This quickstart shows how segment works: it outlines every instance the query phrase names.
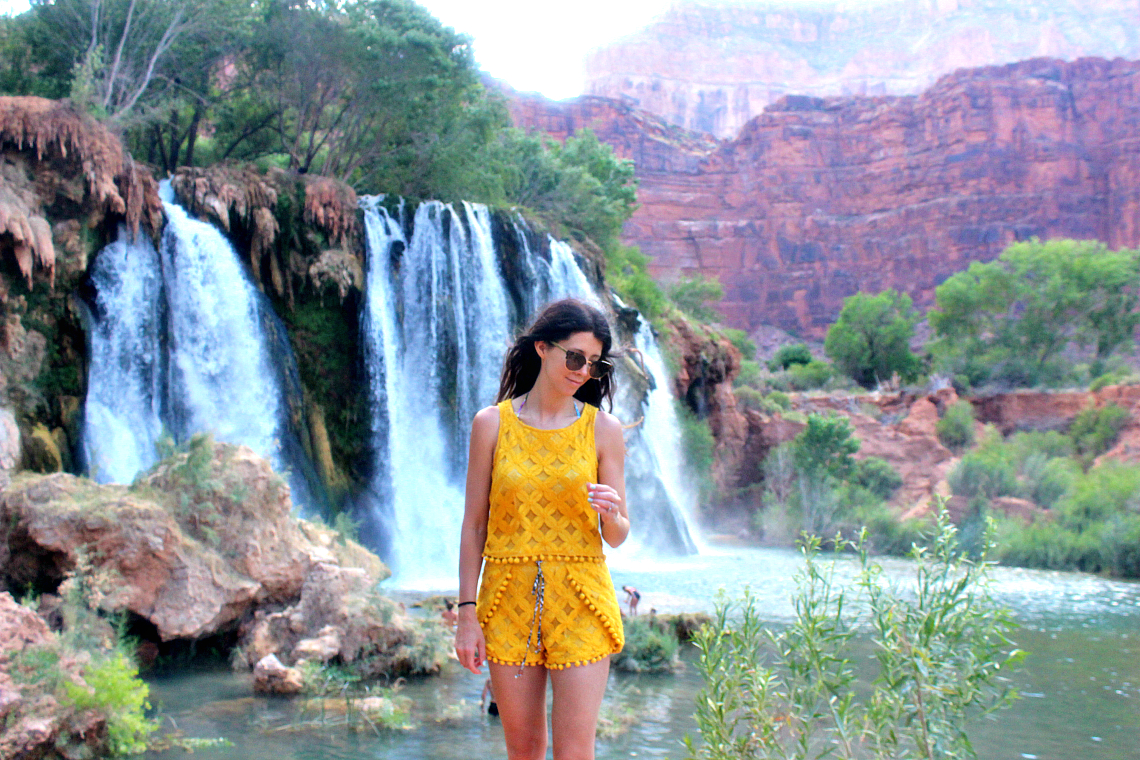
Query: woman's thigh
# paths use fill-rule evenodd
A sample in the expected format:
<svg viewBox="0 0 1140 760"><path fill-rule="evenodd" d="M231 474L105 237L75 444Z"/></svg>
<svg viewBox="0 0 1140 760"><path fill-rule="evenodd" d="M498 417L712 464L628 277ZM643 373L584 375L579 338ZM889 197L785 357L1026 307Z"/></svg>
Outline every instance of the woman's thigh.
<svg viewBox="0 0 1140 760"><path fill-rule="evenodd" d="M590 760L594 758L595 739L598 714L608 679L609 669L609 657L593 663L556 670L550 672L553 689L553 702L552 715L554 760Z"/></svg>
<svg viewBox="0 0 1140 760"><path fill-rule="evenodd" d="M546 668L541 666L526 666L519 677L519 666L488 663L493 690L504 732L509 760L541 760L545 759L547 739L546 712Z"/></svg>

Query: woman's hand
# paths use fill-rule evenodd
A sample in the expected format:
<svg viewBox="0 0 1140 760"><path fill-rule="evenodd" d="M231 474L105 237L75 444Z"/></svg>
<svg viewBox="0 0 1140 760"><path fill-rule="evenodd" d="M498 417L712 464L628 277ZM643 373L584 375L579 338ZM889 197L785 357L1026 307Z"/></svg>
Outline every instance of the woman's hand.
<svg viewBox="0 0 1140 760"><path fill-rule="evenodd" d="M475 614L475 605L466 605L460 609L455 641L455 649L460 665L477 674L481 673L481 669L485 655L485 642L484 635Z"/></svg>
<svg viewBox="0 0 1140 760"><path fill-rule="evenodd" d="M616 518L623 516L622 499L616 489L603 483L587 483L587 499L589 504L598 514L603 524L607 524Z"/></svg>

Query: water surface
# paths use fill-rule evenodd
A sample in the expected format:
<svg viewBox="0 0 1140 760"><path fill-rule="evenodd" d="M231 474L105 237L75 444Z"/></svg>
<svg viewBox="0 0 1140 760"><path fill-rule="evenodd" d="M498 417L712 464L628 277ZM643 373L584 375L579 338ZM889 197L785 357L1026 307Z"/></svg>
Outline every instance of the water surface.
<svg viewBox="0 0 1140 760"><path fill-rule="evenodd" d="M988 760L1072 760L1077 759L1140 760L1140 584L1107 580L1082 574L996 568L993 587L999 600L1013 611L1021 627L1014 635L1017 644L1031 653L1013 680L1024 696L1008 710L974 724L971 735L980 758ZM498 720L479 713L478 704L484 680L449 663L441 677L412 680L401 692L413 700L413 728L381 734L334 729L300 732L280 730L298 720L296 700L251 697L249 677L219 670L187 672L151 678L153 700L162 705L163 720L193 736L229 738L234 747L206 751L207 756L256 760L302 760L364 758L459 760L506 757ZM616 585L631 583L642 591L641 612L710 610L718 587L737 596L747 585L758 598L758 607L775 626L789 620L791 579L801 562L793 550L724 547L716 552L657 565L618 553L611 562ZM686 734L697 737L693 700L702 683L692 663L695 653L690 646L685 652L686 667L673 676L612 674L602 717L618 725L612 734L599 740L597 758L686 757L679 740ZM912 569L908 561L882 560L889 578L904 583ZM836 571L842 577L855 575L857 563L841 558ZM149 754L151 758L182 757L181 751Z"/></svg>

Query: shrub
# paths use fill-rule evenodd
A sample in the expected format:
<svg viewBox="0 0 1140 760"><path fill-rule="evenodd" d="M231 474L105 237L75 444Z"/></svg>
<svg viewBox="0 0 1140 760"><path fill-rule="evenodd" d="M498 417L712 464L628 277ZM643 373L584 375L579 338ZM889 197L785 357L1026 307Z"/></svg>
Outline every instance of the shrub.
<svg viewBox="0 0 1140 760"><path fill-rule="evenodd" d="M786 411L791 408L791 399L786 393L774 390L769 393L766 398L773 405L782 410Z"/></svg>
<svg viewBox="0 0 1140 760"><path fill-rule="evenodd" d="M924 536L923 532L926 527L924 521L917 519L902 521L895 512L881 504L862 511L857 516L857 520L866 531L869 546L877 553L899 556L909 555L916 546L924 546Z"/></svg>
<svg viewBox="0 0 1140 760"><path fill-rule="evenodd" d="M68 681L64 683L67 699L79 709L93 709L106 717L109 749L114 756L140 753L146 750L147 738L158 726L145 718L145 711L151 707L148 701L149 689L146 683L139 679L137 667L120 651L107 658L93 660L83 672L86 687Z"/></svg>
<svg viewBox="0 0 1140 760"><path fill-rule="evenodd" d="M695 760L741 760L757 758L942 758L972 756L966 721L1010 704L1014 696L1006 674L1023 656L1007 638L1014 625L1007 611L999 607L990 593L987 563L967 561L958 550L954 528L942 511L927 552L915 552L915 589L884 584L881 567L869 560L864 540L850 545L859 552L860 572L852 587L842 588L835 578L835 564L818 560L819 539L809 539L803 548L805 566L797 575L792 600L795 613L790 625L776 632L768 625L750 592L733 604L721 594L711 623L694 639L700 653L697 665L705 684L696 701L701 745L686 737L689 756ZM854 662L866 656L853 640L864 624L873 628L875 676L868 684L858 681Z"/></svg>
<svg viewBox="0 0 1140 760"><path fill-rule="evenodd" d="M1050 509L1070 490L1076 474L1073 469L1080 470L1071 460L1063 458L1049 458L1043 452L1033 452L1022 463L1021 474L1024 484L1024 490L1027 497L1040 507Z"/></svg>
<svg viewBox="0 0 1140 760"><path fill-rule="evenodd" d="M854 484L864 488L879 499L884 501L889 500L903 483L901 475L885 460L875 457L868 457L856 462L849 480Z"/></svg>
<svg viewBox="0 0 1140 760"><path fill-rule="evenodd" d="M756 351L756 345L748 336L746 331L734 328L722 328L721 331L724 335L740 352L744 360L750 361L755 359Z"/></svg>
<svg viewBox="0 0 1140 760"><path fill-rule="evenodd" d="M721 317L710 305L719 302L723 297L724 293L722 285L716 280L702 277L682 279L669 290L669 296L678 309L696 320L707 323L714 323L720 321Z"/></svg>
<svg viewBox="0 0 1140 760"><path fill-rule="evenodd" d="M810 350L805 343L786 344L779 347L767 366L769 370L774 372L786 369L795 364L805 365L811 363L814 359Z"/></svg>
<svg viewBox="0 0 1140 760"><path fill-rule="evenodd" d="M612 664L615 669L628 672L641 673L651 673L670 672L678 666L679 661L678 657L679 641L674 629L663 626L656 626L647 617L635 617L624 621L625 643L621 652L613 656Z"/></svg>
<svg viewBox="0 0 1140 760"><path fill-rule="evenodd" d="M972 498L979 497L990 499L1001 496L1016 495L1019 491L1019 486L1014 468L1009 462L1000 456L987 451L974 451L965 455L949 475L948 480L952 492L956 495Z"/></svg>
<svg viewBox="0 0 1140 760"><path fill-rule="evenodd" d="M832 366L825 362L814 360L806 364L792 364L786 372L789 384L794 390L802 391L822 388L833 376Z"/></svg>
<svg viewBox="0 0 1140 760"><path fill-rule="evenodd" d="M959 451L973 445L975 437L974 424L975 419L973 405L967 401L957 401L947 407L943 416L936 425L936 433L939 439L944 445L953 450Z"/></svg>
<svg viewBox="0 0 1140 760"><path fill-rule="evenodd" d="M1109 403L1101 407L1089 407L1081 411L1074 419L1069 428L1069 434L1073 441L1077 453L1088 467L1095 457L1108 450L1115 442L1120 431L1129 420L1129 413L1119 405Z"/></svg>
<svg viewBox="0 0 1140 760"><path fill-rule="evenodd" d="M750 387L759 388L761 381L761 367L757 362L746 359L741 362L741 368L733 382L734 387Z"/></svg>

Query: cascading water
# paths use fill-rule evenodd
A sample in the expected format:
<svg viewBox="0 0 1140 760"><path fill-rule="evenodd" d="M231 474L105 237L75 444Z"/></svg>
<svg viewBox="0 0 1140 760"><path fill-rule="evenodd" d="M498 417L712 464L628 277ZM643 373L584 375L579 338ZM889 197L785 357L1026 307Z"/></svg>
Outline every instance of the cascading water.
<svg viewBox="0 0 1140 760"><path fill-rule="evenodd" d="M230 242L212 225L191 218L175 201L168 182L160 188L167 223L158 253L142 237L129 244L120 239L102 251L93 266L91 284L95 292L91 308L91 363L85 412L84 446L90 473L101 479L125 483L155 461L155 443L164 427L178 443L200 432L211 432L217 440L246 445L271 460L277 471L289 471L294 503L309 504L312 492L305 478L306 461L298 457L288 428L284 391L299 387L293 357L280 322L269 303L251 282Z"/></svg>
<svg viewBox="0 0 1140 760"><path fill-rule="evenodd" d="M531 250L528 233L520 220L513 224L518 255L514 283L506 277L495 247L491 215L484 206L464 203L462 210L437 202L421 203L410 221L402 205L394 218L382 204L382 197L362 198L368 246L363 351L370 374L375 462L369 520L380 534L371 538L384 548L402 584L444 588L454 584L462 513L467 434L474 412L494 401L503 356L513 329L546 301L569 296L601 303L566 242L548 239L549 258ZM659 434L656 429L635 431L627 471L632 499L644 517L641 548L684 553L694 548L677 500L658 476L661 457L641 442ZM624 419L642 417L643 396L620 400L614 411ZM673 403L654 398L649 403Z"/></svg>
<svg viewBox="0 0 1140 760"><path fill-rule="evenodd" d="M137 473L150 467L157 460L156 445L163 428L161 419L165 384L165 363L161 343L164 322L161 265L150 239L143 234L128 242L126 231L120 228L118 240L103 248L91 267L90 282L95 294L89 306L89 374L84 419L83 451L89 475L100 482L130 483Z"/></svg>
<svg viewBox="0 0 1140 760"><path fill-rule="evenodd" d="M213 225L191 218L184 209L174 203L172 190L165 184L163 202L167 223L160 251L169 307L170 421L175 440L183 440L200 431L212 431L218 440L245 445L281 466L278 443L282 419L280 380L267 350L266 332L261 322L271 316L261 304L261 295L250 281L229 241Z"/></svg>

